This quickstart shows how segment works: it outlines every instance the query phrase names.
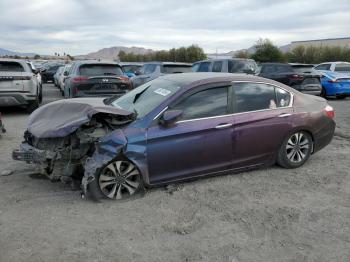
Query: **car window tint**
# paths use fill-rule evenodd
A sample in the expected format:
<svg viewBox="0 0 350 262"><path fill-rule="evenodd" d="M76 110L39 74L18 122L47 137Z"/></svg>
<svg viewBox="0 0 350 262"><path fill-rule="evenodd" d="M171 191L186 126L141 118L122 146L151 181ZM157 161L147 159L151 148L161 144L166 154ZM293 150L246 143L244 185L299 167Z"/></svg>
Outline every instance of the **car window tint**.
<svg viewBox="0 0 350 262"><path fill-rule="evenodd" d="M336 64L335 69L334 71L339 72L350 72L350 63L338 63L340 64Z"/></svg>
<svg viewBox="0 0 350 262"><path fill-rule="evenodd" d="M197 72L199 68L200 64L201 63L194 63L192 66L192 70L193 72Z"/></svg>
<svg viewBox="0 0 350 262"><path fill-rule="evenodd" d="M147 64L143 66L142 67L140 70L141 74L151 74L156 71L157 65L155 64Z"/></svg>
<svg viewBox="0 0 350 262"><path fill-rule="evenodd" d="M1 61L0 62L0 71L18 72L23 72L25 71L23 67L20 63L15 62Z"/></svg>
<svg viewBox="0 0 350 262"><path fill-rule="evenodd" d="M215 61L213 64L212 72L221 72L222 70L222 66L223 62L221 61Z"/></svg>
<svg viewBox="0 0 350 262"><path fill-rule="evenodd" d="M228 92L228 87L220 87L216 88L213 88L197 92L186 98L172 108L176 110L183 110L183 115L182 120L194 119L199 118L209 117L223 115L227 114Z"/></svg>
<svg viewBox="0 0 350 262"><path fill-rule="evenodd" d="M263 65L261 71L261 73L267 74L271 74L275 72L276 70L274 65Z"/></svg>
<svg viewBox="0 0 350 262"><path fill-rule="evenodd" d="M323 65L316 66L315 69L318 70L330 70L331 64L321 64Z"/></svg>
<svg viewBox="0 0 350 262"><path fill-rule="evenodd" d="M120 66L112 64L83 64L85 65L81 65L79 68L80 75L89 76L94 76L113 75L119 76L123 75L123 72Z"/></svg>
<svg viewBox="0 0 350 262"><path fill-rule="evenodd" d="M210 62L204 62L200 63L197 73L198 72L209 72L210 64Z"/></svg>
<svg viewBox="0 0 350 262"><path fill-rule="evenodd" d="M283 65L278 65L274 68L276 68L276 73L292 72L293 70L291 67Z"/></svg>
<svg viewBox="0 0 350 262"><path fill-rule="evenodd" d="M191 72L192 68L190 65L186 66L187 65L164 65L162 68L162 72L166 74L182 73Z"/></svg>
<svg viewBox="0 0 350 262"><path fill-rule="evenodd" d="M276 99L275 90L273 86L265 84L255 83L234 83L234 90L235 94L236 102L234 106L235 107L235 111L239 113L260 110L269 109L273 109L277 107L277 103Z"/></svg>
<svg viewBox="0 0 350 262"><path fill-rule="evenodd" d="M277 101L277 107L287 107L290 103L291 98L291 94L288 92L284 90L279 88L275 88L276 95Z"/></svg>

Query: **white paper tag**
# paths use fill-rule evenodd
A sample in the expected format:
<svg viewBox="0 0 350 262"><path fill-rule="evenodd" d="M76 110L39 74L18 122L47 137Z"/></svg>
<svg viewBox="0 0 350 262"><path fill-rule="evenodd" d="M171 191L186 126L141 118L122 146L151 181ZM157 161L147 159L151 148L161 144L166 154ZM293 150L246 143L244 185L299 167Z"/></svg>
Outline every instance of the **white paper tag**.
<svg viewBox="0 0 350 262"><path fill-rule="evenodd" d="M169 94L172 92L166 89L160 88L159 88L154 91L154 92L160 95L165 96L169 95Z"/></svg>

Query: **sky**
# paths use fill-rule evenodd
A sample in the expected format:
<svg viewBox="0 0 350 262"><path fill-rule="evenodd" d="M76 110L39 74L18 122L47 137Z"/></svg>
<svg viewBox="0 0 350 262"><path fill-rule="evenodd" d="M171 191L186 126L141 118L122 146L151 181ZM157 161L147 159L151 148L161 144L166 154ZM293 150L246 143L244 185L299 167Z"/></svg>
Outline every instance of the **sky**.
<svg viewBox="0 0 350 262"><path fill-rule="evenodd" d="M260 38L268 38L278 45L288 44L292 41L327 38L350 37L350 0L249 0L231 1L221 0L217 1L209 0L142 0L125 1L113 0L0 0L0 47L14 51L25 52L32 52L40 54L67 53L73 55L85 54L96 51L102 48L114 46L136 46L159 50L196 44L203 48L207 53L237 50L250 47Z"/></svg>

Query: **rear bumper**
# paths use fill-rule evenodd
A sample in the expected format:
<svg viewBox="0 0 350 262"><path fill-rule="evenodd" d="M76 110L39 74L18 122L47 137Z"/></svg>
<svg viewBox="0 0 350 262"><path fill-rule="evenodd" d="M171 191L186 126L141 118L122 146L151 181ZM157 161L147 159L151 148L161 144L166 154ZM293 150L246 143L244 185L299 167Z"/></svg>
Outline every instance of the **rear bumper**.
<svg viewBox="0 0 350 262"><path fill-rule="evenodd" d="M15 106L28 105L28 104L36 99L36 95L34 95L28 92L24 93L25 92L8 92L4 93L0 93L0 106Z"/></svg>
<svg viewBox="0 0 350 262"><path fill-rule="evenodd" d="M331 96L336 95L341 95L350 96L350 85L345 87L337 83L324 83L324 87L326 91L327 95Z"/></svg>
<svg viewBox="0 0 350 262"><path fill-rule="evenodd" d="M45 162L49 159L53 159L56 157L56 153L50 151L42 150L33 147L26 143L22 143L20 146L20 149L17 149L13 150L12 154L12 158L13 160L22 161L29 163L41 163Z"/></svg>

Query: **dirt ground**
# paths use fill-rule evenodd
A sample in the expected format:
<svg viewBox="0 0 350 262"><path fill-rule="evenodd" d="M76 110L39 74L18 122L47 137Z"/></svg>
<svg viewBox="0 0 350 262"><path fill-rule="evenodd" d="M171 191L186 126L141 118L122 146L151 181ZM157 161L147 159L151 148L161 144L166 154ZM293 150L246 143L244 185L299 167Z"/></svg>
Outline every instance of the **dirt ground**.
<svg viewBox="0 0 350 262"><path fill-rule="evenodd" d="M234 262L249 261L277 262L330 261L350 262L350 98L341 101L329 100L336 110L337 132L331 144L316 154L301 169L287 170L277 167L206 179L165 188L152 189L142 198L120 203L109 201L97 203L80 199L80 191L73 191L66 185L51 182L33 174L33 166L11 161L11 151L20 144L28 115L21 109L1 109L8 132L0 140L0 171L9 169L14 171L12 175L0 177L0 262L81 261L226 261ZM44 98L46 102L58 99L58 90L52 85L44 85Z"/></svg>

